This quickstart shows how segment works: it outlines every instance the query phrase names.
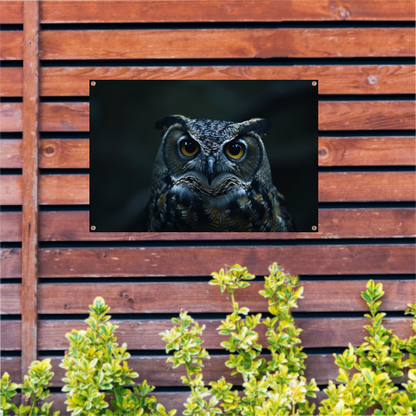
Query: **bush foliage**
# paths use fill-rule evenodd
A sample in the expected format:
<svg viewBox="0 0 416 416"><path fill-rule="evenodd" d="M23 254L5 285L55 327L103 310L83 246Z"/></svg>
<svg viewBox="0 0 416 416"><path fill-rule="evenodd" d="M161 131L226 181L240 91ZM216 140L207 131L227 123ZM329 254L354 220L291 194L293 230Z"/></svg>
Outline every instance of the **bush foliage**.
<svg viewBox="0 0 416 416"><path fill-rule="evenodd" d="M359 347L350 346L341 354L334 354L336 366L340 367L336 385L332 380L324 391L326 397L318 407L307 398L314 398L319 389L314 379L308 381L304 376L306 354L302 350L300 337L301 329L296 327L290 310L297 307L297 300L302 298L303 288L299 286L299 277L284 273L275 262L270 268L260 295L267 299L269 315L263 320L261 314L252 315L247 307L241 306L235 301L235 291L250 286L249 281L255 278L246 268L236 265L213 273L209 284L219 286L222 293L227 291L231 297L232 311L218 328L219 333L228 338L220 344L230 353L226 364L232 375L240 374L243 380L242 389L237 389L223 377L219 380L205 385L202 372L204 360L209 359L209 354L202 346L203 328L186 311L172 319L173 327L160 334L166 343L166 352L171 354L167 360L175 368L184 365L186 372L181 381L191 389L183 414L199 416L222 415L230 416L322 415L360 415L371 410L373 415L412 415L416 413L416 336L402 340L383 326L384 313L379 312L384 287L370 279L362 296L369 309L367 330L368 335ZM97 297L90 307L87 330L73 330L66 335L70 345L60 366L66 370L63 390L67 396L67 410L73 415L90 415L173 416L177 410L167 411L150 393L155 389L145 381L138 385L132 380L139 376L129 368L127 361L130 357L126 344L119 346L114 332L118 327L110 322L109 308L101 297ZM33 362L22 384L11 383L9 375L5 372L0 381L0 415L58 416L59 412L51 412L52 402L48 403L50 381L53 376L49 359ZM265 324L267 345L259 345L257 327ZM22 393L25 403L17 407L11 400L19 389ZM413 315L413 329L416 333L416 303L405 312ZM395 380L406 373L408 381L399 387ZM269 350L268 358L264 359L265 347Z"/></svg>

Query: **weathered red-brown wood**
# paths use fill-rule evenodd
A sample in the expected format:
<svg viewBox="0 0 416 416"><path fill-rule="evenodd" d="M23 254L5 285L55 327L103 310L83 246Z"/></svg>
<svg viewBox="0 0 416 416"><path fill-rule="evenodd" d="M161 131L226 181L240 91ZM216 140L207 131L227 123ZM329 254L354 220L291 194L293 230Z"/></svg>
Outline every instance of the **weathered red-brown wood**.
<svg viewBox="0 0 416 416"><path fill-rule="evenodd" d="M22 237L22 212L0 212L0 225L1 223L0 232L0 241L5 242L12 242L21 241Z"/></svg>
<svg viewBox="0 0 416 416"><path fill-rule="evenodd" d="M300 336L303 348L347 347L350 341L352 345L357 346L364 342L364 338L368 333L363 326L368 324L368 319L364 318L295 318L295 325L303 330ZM173 326L171 320L112 320L112 324L119 325L116 334L119 344L126 342L130 350L164 350L166 345L159 334ZM38 347L40 351L47 350L68 350L69 344L64 335L74 329L84 329L88 326L81 320L41 320L39 324ZM8 320L0 322L2 350L9 351L20 350L21 346L20 339L20 321ZM218 334L217 328L222 323L218 318L209 320L197 320L199 324L207 326L203 335L204 347L208 349L223 349L220 345L226 338ZM383 318L383 325L402 339L412 337L411 318L405 317L401 318ZM259 343L265 344L265 326L261 325L258 329L259 337ZM179 312L173 316L178 316Z"/></svg>
<svg viewBox="0 0 416 416"><path fill-rule="evenodd" d="M0 251L0 258L1 262L0 275L1 278L13 278L22 276L22 262L21 249L13 248L2 248Z"/></svg>
<svg viewBox="0 0 416 416"><path fill-rule="evenodd" d="M23 60L23 31L17 30L14 31L10 30L3 30L1 34L2 38L1 42L0 55L0 60Z"/></svg>
<svg viewBox="0 0 416 416"><path fill-rule="evenodd" d="M319 209L319 233L279 233L278 239L286 239L331 238L353 238L411 237L416 235L416 215L414 209ZM40 241L98 241L171 240L207 240L216 239L221 240L244 239L276 239L275 234L263 233L123 233L90 233L89 228L89 212L41 212ZM77 223L77 227L72 226Z"/></svg>
<svg viewBox="0 0 416 416"><path fill-rule="evenodd" d="M40 179L40 203L43 205L53 205L57 204L59 205L68 203L77 205L80 204L89 204L89 175L80 174L78 175L42 175Z"/></svg>
<svg viewBox="0 0 416 416"><path fill-rule="evenodd" d="M410 166L416 164L416 142L414 137L345 137L340 138L324 137L319 137L318 162L319 166L397 166L401 165L406 166Z"/></svg>
<svg viewBox="0 0 416 416"><path fill-rule="evenodd" d="M38 161L38 153L39 131L38 127L39 97L39 0L26 0L24 4L24 43L23 52L24 56L23 69L24 84L23 89L23 130L22 153L23 166L22 185L22 374L26 373L28 367L37 357L37 285L38 263L38 178L39 174Z"/></svg>
<svg viewBox="0 0 416 416"><path fill-rule="evenodd" d="M363 209L319 209L319 232L311 233L279 233L279 239L310 239L367 238L416 237L416 214L413 208L373 208ZM168 241L185 240L263 240L276 239L275 234L265 233L130 233L109 232L105 233L90 233L89 228L89 211L53 211L39 213L39 241L107 241L164 240ZM11 242L21 241L21 212L0 212L0 241Z"/></svg>
<svg viewBox="0 0 416 416"><path fill-rule="evenodd" d="M1 351L10 351L21 350L22 346L21 331L21 320L0 320L0 330L1 336L0 341ZM19 370L22 378L21 368L17 369Z"/></svg>
<svg viewBox="0 0 416 416"><path fill-rule="evenodd" d="M182 80L186 79L209 80L216 79L220 80L235 79L239 80L250 79L271 79L284 80L319 79L319 94L368 94L415 93L415 65L295 65L291 66L228 66L136 67L45 67L41 69L40 91L42 96L89 96L89 80L155 80L159 79Z"/></svg>
<svg viewBox="0 0 416 416"><path fill-rule="evenodd" d="M327 101L319 102L319 130L351 130L408 129L415 129L415 111L416 109L414 101L357 101L353 102Z"/></svg>
<svg viewBox="0 0 416 416"><path fill-rule="evenodd" d="M0 1L0 24L14 24L23 23L23 1L12 1L9 0L5 1Z"/></svg>
<svg viewBox="0 0 416 416"><path fill-rule="evenodd" d="M358 173L346 172L328 172L319 174L319 192L318 201L323 202L338 201L336 202L349 201L412 201L415 199L416 183L416 177L414 172L362 172Z"/></svg>
<svg viewBox="0 0 416 416"><path fill-rule="evenodd" d="M0 73L0 86L1 84L0 93L0 97L19 97L23 95L23 68L19 67L3 67ZM6 2L0 2L0 17L1 15L1 5Z"/></svg>
<svg viewBox="0 0 416 416"><path fill-rule="evenodd" d="M382 129L415 129L415 103L412 101L347 101L343 102L331 101L324 102L319 102L319 130L364 130L369 129L373 130ZM89 103L41 103L40 126L41 131L89 131Z"/></svg>
<svg viewBox="0 0 416 416"><path fill-rule="evenodd" d="M46 314L85 313L98 293L102 296L111 307L112 313L175 313L182 308L192 313L202 313L207 311L223 313L232 313L232 305L227 295L220 295L220 289L205 282L196 283L172 282L167 283L87 283L43 284L39 286L39 313ZM336 312L367 311L368 307L361 297L361 292L365 290L366 282L348 281L305 281L300 283L304 288L304 299L300 299L298 303L299 307L295 312ZM409 308L407 304L413 302L416 297L416 282L412 280L382 281L385 293L380 311L403 311ZM258 294L264 287L264 282L252 282L250 288L236 292L236 302L247 307L253 312L268 312L268 301ZM19 285L5 285L1 290L6 290L4 297L6 301L5 309L14 310L18 307L13 307L10 298L17 296Z"/></svg>
<svg viewBox="0 0 416 416"><path fill-rule="evenodd" d="M22 205L22 175L5 175L1 177L0 186L0 199L2 205Z"/></svg>
<svg viewBox="0 0 416 416"><path fill-rule="evenodd" d="M327 1L319 0L312 3L307 0L298 0L290 2L267 0L257 1L253 0L201 1L177 1L174 6L168 1L125 1L122 8L116 1L81 1L60 1L53 6L47 2L42 5L41 12L42 22L97 22L198 22L214 21L218 22L253 21L304 21L337 20L410 20L414 18L415 8L410 0L400 0L392 6L385 1L373 0L365 2L354 0L349 0L346 4L339 1Z"/></svg>
<svg viewBox="0 0 416 416"><path fill-rule="evenodd" d="M110 30L68 30L42 31L40 39L40 58L45 60L86 59L200 59L239 58L308 57L383 57L387 56L402 57L414 56L415 43L414 28L390 28L316 29L293 28L267 29L174 29Z"/></svg>
<svg viewBox="0 0 416 416"><path fill-rule="evenodd" d="M410 166L416 164L416 142L414 137L319 137L319 157L318 162L319 166ZM39 168L89 168L89 139L41 139L39 145ZM0 168L22 168L21 151L21 139L0 140Z"/></svg>
<svg viewBox="0 0 416 416"><path fill-rule="evenodd" d="M18 139L13 139L1 140L0 138L0 168L22 168L22 140Z"/></svg>
<svg viewBox="0 0 416 416"><path fill-rule="evenodd" d="M0 308L0 314L4 315L15 314L22 314L21 294L22 295L22 284L2 284L0 290L1 301Z"/></svg>
<svg viewBox="0 0 416 416"><path fill-rule="evenodd" d="M319 176L319 202L386 201L415 201L415 172L321 172ZM44 175L40 176L39 201L41 205L76 205L89 204L89 175L63 175ZM3 205L22 205L22 191L21 176L17 175L7 175L0 184L0 191Z"/></svg>
<svg viewBox="0 0 416 416"><path fill-rule="evenodd" d="M253 274L268 274L268 266L275 261L279 262L287 271L293 274L333 275L338 274L369 274L414 273L416 257L414 246L406 244L394 245L323 245L289 246L244 246L236 248L232 246L216 247L165 247L119 248L41 249L39 256L39 277L71 277L160 276L208 276L214 270L218 270L226 264L241 264L246 266Z"/></svg>
<svg viewBox="0 0 416 416"><path fill-rule="evenodd" d="M41 168L89 168L89 139L77 139L73 140L61 139L63 140L55 139L43 139L40 141L39 154L39 164Z"/></svg>
<svg viewBox="0 0 416 416"><path fill-rule="evenodd" d="M23 107L21 103L0 103L0 126L1 132L21 132L23 127L22 124L22 107Z"/></svg>

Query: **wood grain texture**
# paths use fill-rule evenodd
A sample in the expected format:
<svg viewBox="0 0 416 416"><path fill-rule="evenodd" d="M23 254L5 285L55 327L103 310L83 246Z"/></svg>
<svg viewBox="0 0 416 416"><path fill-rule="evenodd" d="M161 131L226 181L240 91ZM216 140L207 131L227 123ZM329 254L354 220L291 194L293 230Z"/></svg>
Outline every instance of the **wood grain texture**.
<svg viewBox="0 0 416 416"><path fill-rule="evenodd" d="M22 345L21 340L21 320L0 320L0 332L1 336L0 341L0 347L1 351L12 351L21 350ZM21 373L21 367L17 370Z"/></svg>
<svg viewBox="0 0 416 416"><path fill-rule="evenodd" d="M23 31L15 30L3 30L1 34L2 38L1 42L0 55L0 60L23 60Z"/></svg>
<svg viewBox="0 0 416 416"><path fill-rule="evenodd" d="M7 0L9 1L0 1L0 24L16 24L23 23L23 1L13 1Z"/></svg>
<svg viewBox="0 0 416 416"><path fill-rule="evenodd" d="M45 205L60 205L68 203L76 205L89 204L89 175L80 174L78 175L42 175L40 179L40 204Z"/></svg>
<svg viewBox="0 0 416 416"><path fill-rule="evenodd" d="M319 104L319 130L366 130L391 129L395 130L410 129L415 129L415 102L410 101L322 101ZM89 131L89 103L41 103L40 110L40 130L53 132L62 131Z"/></svg>
<svg viewBox="0 0 416 416"><path fill-rule="evenodd" d="M317 140L319 141L318 162L319 166L413 166L416 162L416 142L415 137L402 136L404 137L321 137ZM39 143L39 168L89 168L89 139L41 139ZM21 140L17 139L0 140L0 168L22 168L21 147Z"/></svg>
<svg viewBox="0 0 416 416"><path fill-rule="evenodd" d="M0 168L22 168L22 139L0 139Z"/></svg>
<svg viewBox="0 0 416 416"><path fill-rule="evenodd" d="M0 251L1 266L0 271L0 278L12 278L21 277L22 275L21 263L22 259L21 254L21 249L13 248L2 248Z"/></svg>
<svg viewBox="0 0 416 416"><path fill-rule="evenodd" d="M318 160L319 166L411 166L416 164L416 142L414 137L345 137L340 138L324 137L319 138Z"/></svg>
<svg viewBox="0 0 416 416"><path fill-rule="evenodd" d="M414 172L320 172L319 177L319 193L318 198L319 202L346 202L395 201L414 201L416 177ZM51 175L40 176L39 193L39 204L44 205L87 205L89 201L89 175L82 174L72 175ZM0 184L0 194L3 205L22 205L22 191L21 175L6 175Z"/></svg>
<svg viewBox="0 0 416 416"><path fill-rule="evenodd" d="M370 208L368 209L319 209L319 233L279 233L278 238L284 240L293 239L382 238L416 237L416 211L411 208L384 208L378 209ZM209 240L269 240L276 239L275 234L267 233L116 233L90 233L89 228L89 211L52 211L39 213L39 241L131 241L142 240L146 241ZM0 212L0 240L6 242L16 242L21 241L21 212Z"/></svg>
<svg viewBox="0 0 416 416"><path fill-rule="evenodd" d="M43 139L40 141L39 154L39 164L41 168L89 168L89 139Z"/></svg>
<svg viewBox="0 0 416 416"><path fill-rule="evenodd" d="M14 242L21 241L22 237L22 212L0 212L0 241L5 242Z"/></svg>
<svg viewBox="0 0 416 416"><path fill-rule="evenodd" d="M327 101L321 101L319 104L319 130L355 130L406 129L415 129L415 111L416 109L414 101L357 101L353 102Z"/></svg>
<svg viewBox="0 0 416 416"><path fill-rule="evenodd" d="M0 288L1 303L0 306L0 315L21 314L22 312L22 304L21 300L22 290L22 284L3 284Z"/></svg>
<svg viewBox="0 0 416 416"><path fill-rule="evenodd" d="M112 30L68 30L42 31L40 39L40 58L46 60L87 59L215 59L228 58L319 57L410 57L414 55L415 39L413 28L399 28L307 29L282 28L278 29L172 29Z"/></svg>
<svg viewBox="0 0 416 416"><path fill-rule="evenodd" d="M278 233L278 239L340 238L358 238L409 237L416 236L416 214L414 209L319 209L319 233ZM276 238L276 234L266 233L137 233L90 233L89 228L89 212L42 212L40 218L41 222L40 229L40 240L45 241L123 241L146 240L197 240L272 239ZM14 233L12 238L19 238L19 233ZM14 221L18 220L15 215Z"/></svg>
<svg viewBox="0 0 416 416"><path fill-rule="evenodd" d="M406 244L390 245L323 245L289 246L241 246L237 248L232 246L212 247L165 247L66 249L41 249L39 255L39 277L114 277L143 276L209 276L213 270L218 270L226 264L244 264L253 274L264 275L268 274L268 266L277 260L285 270L293 274L323 275L346 274L400 274L414 273L416 257L414 246Z"/></svg>
<svg viewBox="0 0 416 416"><path fill-rule="evenodd" d="M0 186L0 200L2 205L22 205L22 175L5 175L1 177Z"/></svg>
<svg viewBox="0 0 416 416"><path fill-rule="evenodd" d="M39 127L38 119L39 113L39 33L40 29L39 18L39 0L27 0L24 4L24 16L23 77L24 81L23 90L23 121L22 158L23 167L22 186L22 301L22 374L26 374L28 368L37 357L37 322L38 318L37 305L38 299L37 295L38 273L38 196L39 172L38 161Z"/></svg>
<svg viewBox="0 0 416 416"><path fill-rule="evenodd" d="M416 176L414 172L362 172L358 173L348 172L329 172L325 173L319 173L319 191L318 201L323 202L335 201L339 202L358 201L412 201L415 199L416 183Z"/></svg>
<svg viewBox="0 0 416 416"><path fill-rule="evenodd" d="M368 333L363 326L368 324L368 319L364 318L295 318L295 325L303 330L300 336L303 348L347 347L349 342L356 346L360 345ZM119 344L126 342L130 350L164 350L166 345L159 334L164 331L171 328L173 324L170 320L153 319L145 320L119 320L113 319L112 323L119 326L115 333ZM41 320L39 324L39 350L68 350L69 344L64 335L74 329L86 329L87 325L81 320ZM20 321L8 320L0 323L2 335L9 334L9 336L2 336L1 342L3 351L20 350ZM201 320L197 319L198 324L207 326L202 337L206 349L222 349L220 343L224 341L225 337L218 334L217 328L221 323L221 319ZM404 317L402 318L383 318L383 325L401 338L408 338L412 335L411 318ZM266 327L262 325L259 329L259 343L266 344L265 333Z"/></svg>
<svg viewBox="0 0 416 416"><path fill-rule="evenodd" d="M0 93L0 97L21 97L23 94L23 68L19 67L3 67L0 73L0 86L1 84ZM1 15L1 6L6 2L0 2L0 17Z"/></svg>
<svg viewBox="0 0 416 416"><path fill-rule="evenodd" d="M22 107L23 107L22 103L0 103L0 132L22 132L23 127L22 122Z"/></svg>
<svg viewBox="0 0 416 416"><path fill-rule="evenodd" d="M179 80L193 79L202 80L225 80L229 79L242 80L248 79L267 80L302 80L319 79L319 94L385 94L400 93L415 94L415 65L294 65L292 66L229 66L135 67L48 67L41 68L40 92L42 96L89 96L89 80L156 80L160 79Z"/></svg>
<svg viewBox="0 0 416 416"><path fill-rule="evenodd" d="M111 313L176 313L183 308L191 313L215 312L220 313L232 313L232 305L227 295L221 295L218 287L212 286L205 282L194 282L190 283L176 282L167 283L80 283L43 284L39 285L39 314L50 314L85 313L99 292L111 308ZM298 301L299 308L295 312L348 312L367 311L368 307L361 297L361 292L365 290L366 282L348 281L305 281L300 283L304 288L304 298ZM395 281L382 281L383 288L386 293L382 300L381 311L404 311L408 308L407 304L412 302L416 297L416 282L412 280L397 280ZM236 292L236 302L247 307L253 312L268 312L268 301L258 294L264 287L264 282L251 282L248 289ZM8 297L16 297L18 285L4 285L2 289L6 300L5 311L18 310L17 305L13 307Z"/></svg>
<svg viewBox="0 0 416 416"><path fill-rule="evenodd" d="M414 4L408 0L398 0L393 7L384 0L372 0L364 2L356 0L350 0L346 3L336 0L325 1L319 0L312 3L307 0L286 1L276 2L272 0L261 0L193 1L176 0L174 9L169 1L152 1L148 0L132 1L124 1L122 8L117 1L72 1L62 0L53 5L47 2L42 3L41 14L43 23L70 22L163 22L234 22L257 21L261 22L286 21L369 20L414 20L415 9Z"/></svg>

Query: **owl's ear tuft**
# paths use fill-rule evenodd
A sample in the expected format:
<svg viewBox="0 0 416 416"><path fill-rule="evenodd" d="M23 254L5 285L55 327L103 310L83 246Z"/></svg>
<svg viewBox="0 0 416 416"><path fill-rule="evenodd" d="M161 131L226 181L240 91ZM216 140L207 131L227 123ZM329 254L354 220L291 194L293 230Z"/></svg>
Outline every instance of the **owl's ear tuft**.
<svg viewBox="0 0 416 416"><path fill-rule="evenodd" d="M180 115L173 115L165 117L161 120L157 121L155 126L157 129L161 129L165 130L169 128L171 126L175 124L180 124L186 131L186 125L185 120L187 120L188 119L184 116Z"/></svg>
<svg viewBox="0 0 416 416"><path fill-rule="evenodd" d="M241 128L239 132L240 135L243 135L249 132L254 132L260 135L264 135L268 134L264 131L270 128L271 127L271 123L269 120L261 118L255 118L248 120L241 123Z"/></svg>

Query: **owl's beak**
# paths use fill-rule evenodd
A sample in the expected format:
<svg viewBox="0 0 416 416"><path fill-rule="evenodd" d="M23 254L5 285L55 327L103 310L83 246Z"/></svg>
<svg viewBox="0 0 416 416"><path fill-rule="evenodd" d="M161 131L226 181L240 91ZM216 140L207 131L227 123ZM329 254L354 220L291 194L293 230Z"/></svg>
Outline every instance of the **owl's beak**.
<svg viewBox="0 0 416 416"><path fill-rule="evenodd" d="M211 184L216 175L215 162L215 157L213 156L208 156L207 161L205 174L207 178L208 182L208 185L211 186Z"/></svg>

